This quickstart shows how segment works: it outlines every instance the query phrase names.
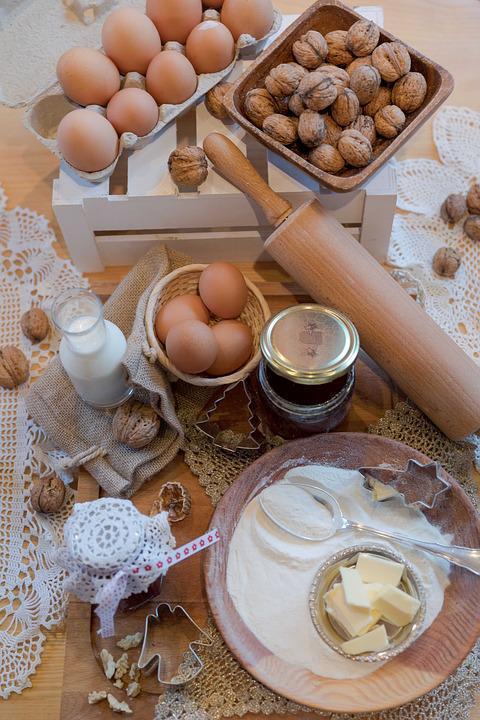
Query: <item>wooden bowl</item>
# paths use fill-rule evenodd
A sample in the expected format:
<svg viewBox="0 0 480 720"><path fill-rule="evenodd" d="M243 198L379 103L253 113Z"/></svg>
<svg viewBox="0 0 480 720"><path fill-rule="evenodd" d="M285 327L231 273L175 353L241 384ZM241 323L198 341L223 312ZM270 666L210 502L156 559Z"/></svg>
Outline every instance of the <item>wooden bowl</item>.
<svg viewBox="0 0 480 720"><path fill-rule="evenodd" d="M230 384L245 379L256 367L260 360L260 337L263 327L270 316L270 312L267 302L256 286L245 277L248 290L248 297L246 306L238 319L250 327L253 335L253 351L251 357L245 365L234 373L226 376L216 377L205 375L192 375L181 372L171 362L165 352L163 344L158 340L155 331L155 318L159 308L173 298L185 294L197 294L200 275L207 265L201 264L192 264L180 268L170 273L161 280L153 289L147 304L145 315L145 325L147 338L150 347L146 353L148 357L159 362L172 375L193 385L213 387ZM216 324L212 318L210 325Z"/></svg>
<svg viewBox="0 0 480 720"><path fill-rule="evenodd" d="M405 43L411 57L411 70L419 72L425 77L427 84L427 94L421 107L416 111L407 115L406 123L401 133L393 139L380 138L375 144L372 161L365 168L346 168L337 174L326 173L307 161L307 150L299 145L289 148L274 140L251 122L243 113L244 99L249 90L264 86L264 79L272 68L282 63L295 61L292 51L293 43L309 30L316 30L324 34L334 30L347 29L356 21L363 18L338 0L318 0L295 21L253 62L225 96L224 104L231 117L269 149L283 156L299 168L309 174L330 190L338 192L352 191L368 180L414 134L451 94L454 84L452 76L442 67ZM400 40L385 30L381 30L379 43Z"/></svg>

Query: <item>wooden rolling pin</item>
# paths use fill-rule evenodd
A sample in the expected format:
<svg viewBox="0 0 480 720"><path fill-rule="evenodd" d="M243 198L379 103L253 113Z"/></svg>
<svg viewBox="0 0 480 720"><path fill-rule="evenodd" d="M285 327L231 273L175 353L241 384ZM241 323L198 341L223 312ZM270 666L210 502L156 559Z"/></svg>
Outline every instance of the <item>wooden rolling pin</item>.
<svg viewBox="0 0 480 720"><path fill-rule="evenodd" d="M213 133L204 138L204 151L220 174L261 206L269 223L277 227L264 246L268 252L316 301L337 308L350 317L359 331L362 347L393 379L409 398L451 439L460 440L480 428L480 368L440 328L382 267L315 198L294 211L288 202L273 192L239 149L224 135Z"/></svg>

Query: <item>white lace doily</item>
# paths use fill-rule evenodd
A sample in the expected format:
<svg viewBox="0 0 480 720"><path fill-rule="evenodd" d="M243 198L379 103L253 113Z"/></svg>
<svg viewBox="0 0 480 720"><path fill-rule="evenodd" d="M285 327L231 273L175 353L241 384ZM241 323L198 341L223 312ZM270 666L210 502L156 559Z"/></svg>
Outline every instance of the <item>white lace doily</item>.
<svg viewBox="0 0 480 720"><path fill-rule="evenodd" d="M451 228L438 216L441 205L449 193L466 193L472 183L480 179L480 113L461 107L446 107L438 113L433 122L433 134L440 161L425 159L412 159L397 163L398 206L409 214L396 214L394 221L388 262L397 267L408 268L423 287L425 298L425 309L444 331L450 335L460 347L480 364L480 243L476 243L463 233L463 221ZM437 249L444 245L455 248L462 255L462 264L454 279L441 278L432 271L432 258ZM480 462L480 439L477 435L472 438L477 447L477 466Z"/></svg>
<svg viewBox="0 0 480 720"><path fill-rule="evenodd" d="M27 417L24 400L28 387L27 383L16 390L0 389L0 464L1 474L0 497L0 588L0 697L6 698L13 692L19 693L31 684L29 679L40 662L45 636L43 630L51 628L60 622L64 616L66 600L63 590L63 574L54 561L50 531L59 535L72 506L72 493L67 489L68 500L61 512L55 515L49 530L40 517L29 509L28 501L31 478L41 470L33 453L33 445L40 437L40 432ZM0 336L2 344L12 344L21 348L30 361L32 380L41 373L57 348L58 338L53 335L39 345L31 345L21 332L19 319L34 303L48 309L52 300L62 289L86 284L70 261L59 259L53 248L55 237L45 218L27 209L6 210L6 197L0 186Z"/></svg>

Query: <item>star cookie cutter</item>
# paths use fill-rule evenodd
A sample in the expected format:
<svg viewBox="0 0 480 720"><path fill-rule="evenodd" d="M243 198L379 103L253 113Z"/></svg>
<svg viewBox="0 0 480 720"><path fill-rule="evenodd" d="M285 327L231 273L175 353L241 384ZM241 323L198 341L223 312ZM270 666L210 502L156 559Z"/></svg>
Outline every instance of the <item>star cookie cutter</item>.
<svg viewBox="0 0 480 720"><path fill-rule="evenodd" d="M411 458L403 470L386 465L371 467L361 467L357 469L365 478L364 487L372 491L375 499L381 502L388 500L396 496L403 496L406 505L421 506L427 509L433 509L438 499L451 488L451 483L440 476L441 467L437 461L423 464Z"/></svg>
<svg viewBox="0 0 480 720"><path fill-rule="evenodd" d="M181 686L195 679L203 669L204 663L198 654L197 649L203 647L210 647L214 640L197 624L183 606L177 604L173 605L164 601L155 607L155 612L146 616L143 641L138 663L138 668L143 671L145 675L150 675L157 667L157 679L160 684L168 686ZM167 650L153 636L153 630L156 626L160 627L173 618L177 620L182 619L188 622L191 630L199 631L199 638L190 641L186 652L182 654L182 661L172 664L177 666L169 673L168 669L171 664L171 657L167 657Z"/></svg>

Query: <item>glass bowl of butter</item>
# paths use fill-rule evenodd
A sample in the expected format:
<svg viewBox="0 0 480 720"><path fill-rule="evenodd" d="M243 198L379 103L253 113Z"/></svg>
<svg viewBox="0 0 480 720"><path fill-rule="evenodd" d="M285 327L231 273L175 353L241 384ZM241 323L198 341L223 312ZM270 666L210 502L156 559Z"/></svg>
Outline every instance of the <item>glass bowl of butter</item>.
<svg viewBox="0 0 480 720"><path fill-rule="evenodd" d="M335 554L319 568L314 578L309 597L309 605L312 621L322 640L334 650L345 657L362 662L376 662L388 660L399 654L412 644L422 631L425 616L426 602L423 585L413 566L399 553L383 546L371 544L364 544L347 548Z"/></svg>

